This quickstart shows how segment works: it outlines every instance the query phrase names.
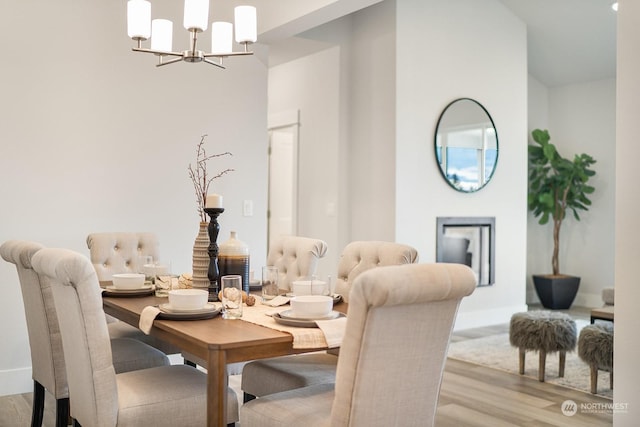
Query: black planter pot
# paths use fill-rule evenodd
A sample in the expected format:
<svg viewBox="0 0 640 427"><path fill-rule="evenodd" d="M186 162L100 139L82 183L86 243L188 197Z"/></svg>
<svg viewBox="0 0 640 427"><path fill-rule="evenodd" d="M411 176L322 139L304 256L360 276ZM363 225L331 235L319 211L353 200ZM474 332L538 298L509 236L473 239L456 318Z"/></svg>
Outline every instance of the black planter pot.
<svg viewBox="0 0 640 427"><path fill-rule="evenodd" d="M542 275L533 275L533 280L537 294L543 306L549 309L566 309L570 308L574 300L578 290L580 282L580 277L564 275L560 276Z"/></svg>

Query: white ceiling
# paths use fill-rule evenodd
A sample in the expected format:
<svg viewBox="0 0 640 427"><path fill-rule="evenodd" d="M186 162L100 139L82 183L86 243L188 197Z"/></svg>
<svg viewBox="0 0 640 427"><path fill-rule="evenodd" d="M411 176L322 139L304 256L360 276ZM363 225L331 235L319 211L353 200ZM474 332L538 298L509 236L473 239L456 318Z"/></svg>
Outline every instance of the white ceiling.
<svg viewBox="0 0 640 427"><path fill-rule="evenodd" d="M529 73L546 86L551 87L615 77L616 47L616 14L611 8L612 0L499 0L527 25ZM268 8L271 16L281 18L275 26L272 17L270 24L263 27L259 39L270 46L269 62L271 66L326 48L324 44L299 37L291 36L380 1L372 0L306 0L307 10L302 12L300 18L283 24L282 14L273 14L292 0L253 0L259 11Z"/></svg>
<svg viewBox="0 0 640 427"><path fill-rule="evenodd" d="M504 5L510 9L527 24L528 40L528 63L529 73L548 87L599 80L616 77L616 14L611 8L612 0L500 0Z"/></svg>

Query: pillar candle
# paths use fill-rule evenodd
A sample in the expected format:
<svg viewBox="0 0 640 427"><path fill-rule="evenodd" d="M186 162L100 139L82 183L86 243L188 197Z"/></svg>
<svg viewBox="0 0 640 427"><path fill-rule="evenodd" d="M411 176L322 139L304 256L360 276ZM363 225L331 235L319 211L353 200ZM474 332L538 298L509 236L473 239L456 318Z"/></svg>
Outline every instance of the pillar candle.
<svg viewBox="0 0 640 427"><path fill-rule="evenodd" d="M205 208L223 208L223 198L221 195L215 194L207 194L206 199Z"/></svg>

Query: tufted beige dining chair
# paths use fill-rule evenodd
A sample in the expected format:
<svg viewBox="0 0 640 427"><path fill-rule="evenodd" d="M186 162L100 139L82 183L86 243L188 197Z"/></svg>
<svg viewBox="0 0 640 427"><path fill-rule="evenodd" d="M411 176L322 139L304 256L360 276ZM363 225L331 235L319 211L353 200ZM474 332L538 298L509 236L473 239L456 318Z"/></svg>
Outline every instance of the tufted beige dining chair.
<svg viewBox="0 0 640 427"><path fill-rule="evenodd" d="M271 243L268 252L266 265L277 267L279 275L278 284L279 288L285 290L291 290L291 282L298 280L314 275L316 271L319 260L324 257L327 251L327 244L323 240L299 236L287 235L285 236L280 236Z"/></svg>
<svg viewBox="0 0 640 427"><path fill-rule="evenodd" d="M22 292L32 361L32 375L34 382L32 418L32 426L42 426L45 394L45 389L49 391L56 400L56 426L66 426L69 414L68 408L69 404L67 381L59 326L49 281L45 278L41 278L31 267L32 256L45 246L38 243L26 241L10 240L0 245L0 254L5 261L15 264ZM117 372L125 372L133 370L168 365L169 361L164 353L138 341L129 339L113 339L111 343L113 350L113 364Z"/></svg>
<svg viewBox="0 0 640 427"><path fill-rule="evenodd" d="M140 272L139 257L146 255L152 256L154 261L159 259L159 244L156 234L149 232L97 232L88 235L86 241L90 254L91 261L95 269L99 281L111 281L113 274L135 272ZM162 351L167 354L179 353L179 349L155 337L144 334L139 329L111 317L107 316L109 320L109 333L112 338L126 338L137 339Z"/></svg>
<svg viewBox="0 0 640 427"><path fill-rule="evenodd" d="M102 304L101 291L95 270L87 258L78 253L66 249L44 248L35 253L32 259L32 267L39 275L47 277L50 281L59 323L65 357L71 412L75 420L75 425L88 427L97 426L201 426L206 424L206 374L192 367L183 365L170 365L117 374L111 358L112 349ZM234 392L228 388L228 423L235 423L238 418L238 403Z"/></svg>
<svg viewBox="0 0 640 427"><path fill-rule="evenodd" d="M287 356L257 360L246 364L243 371L242 386L245 402L259 396L316 384L334 382L337 359L336 355L331 352L321 352L309 354ZM339 260L336 281L336 291L348 302L352 282L362 273L373 268L383 266L409 264L417 262L418 258L417 250L410 246L393 242L375 241L355 241L348 244L344 249Z"/></svg>
<svg viewBox="0 0 640 427"><path fill-rule="evenodd" d="M262 397L242 405L239 422L244 427L303 426L307 427L328 426L336 427L415 426L433 426L447 350L458 307L462 298L471 294L477 286L475 276L469 267L459 264L438 263L391 266L372 269L361 274L352 285L345 334L338 363L335 384L319 384Z"/></svg>
<svg viewBox="0 0 640 427"><path fill-rule="evenodd" d="M138 260L140 255L151 255L155 261L159 256L159 245L157 237L154 233L146 232L101 232L99 233L92 233L87 236L86 242L90 252L90 258L100 281L110 281L113 274L122 273L135 273L139 271Z"/></svg>
<svg viewBox="0 0 640 427"><path fill-rule="evenodd" d="M279 289L289 290L291 282L314 275L316 271L319 259L325 256L327 249L327 243L321 240L305 237L288 235L279 237L270 245L267 257L267 266L277 266L279 275L278 284ZM236 375L242 373L245 362L228 364L227 371L229 375ZM201 366L206 367L206 361L186 352L181 353L186 360L191 361Z"/></svg>

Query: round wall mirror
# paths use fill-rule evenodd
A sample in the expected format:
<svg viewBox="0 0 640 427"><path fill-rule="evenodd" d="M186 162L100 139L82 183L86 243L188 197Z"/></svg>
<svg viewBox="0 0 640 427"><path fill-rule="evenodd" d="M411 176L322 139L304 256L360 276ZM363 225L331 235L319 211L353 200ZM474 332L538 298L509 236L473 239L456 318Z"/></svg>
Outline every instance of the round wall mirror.
<svg viewBox="0 0 640 427"><path fill-rule="evenodd" d="M474 99L462 98L453 101L444 109L438 120L435 136L435 154L442 175L451 187L458 191L465 192L475 192L484 187L490 180L496 168L498 157L498 137L492 118L484 107Z"/></svg>

